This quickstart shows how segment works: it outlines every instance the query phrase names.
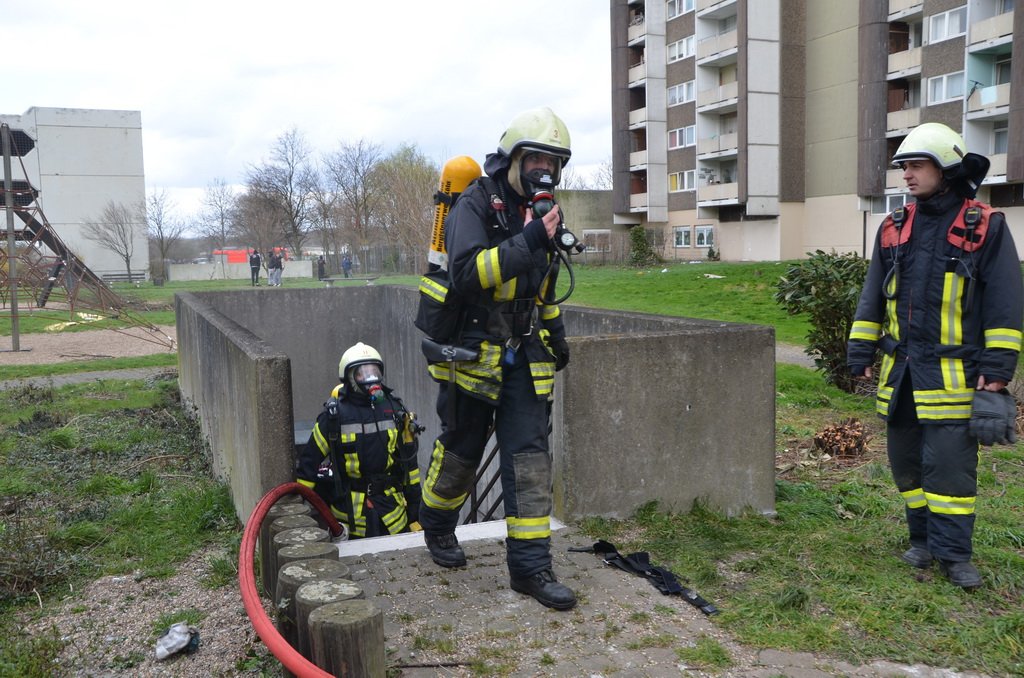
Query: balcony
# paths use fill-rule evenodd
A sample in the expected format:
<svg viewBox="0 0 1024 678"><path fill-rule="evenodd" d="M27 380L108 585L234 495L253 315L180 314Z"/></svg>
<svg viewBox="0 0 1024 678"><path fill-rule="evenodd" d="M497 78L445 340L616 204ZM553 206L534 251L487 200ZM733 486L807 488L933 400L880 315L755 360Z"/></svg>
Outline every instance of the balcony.
<svg viewBox="0 0 1024 678"><path fill-rule="evenodd" d="M735 106L738 98L738 82L734 81L711 89L699 92L697 96L697 104L698 110L702 109L706 107L712 109L727 105Z"/></svg>
<svg viewBox="0 0 1024 678"><path fill-rule="evenodd" d="M889 21L911 15L921 13L923 8L923 0L889 0L889 17Z"/></svg>
<svg viewBox="0 0 1024 678"><path fill-rule="evenodd" d="M697 50L697 60L699 65L708 65L719 62L724 63L735 60L735 54L738 48L738 32L734 30L717 36L703 39L699 42Z"/></svg>
<svg viewBox="0 0 1024 678"><path fill-rule="evenodd" d="M647 110L645 106L644 108L632 110L629 113L629 129L636 129L645 126L647 121Z"/></svg>
<svg viewBox="0 0 1024 678"><path fill-rule="evenodd" d="M920 108L916 107L887 113L887 133L894 136L908 133L910 129L920 124Z"/></svg>
<svg viewBox="0 0 1024 678"><path fill-rule="evenodd" d="M911 49L893 53L888 55L888 69L887 73L889 79L902 78L912 75L917 75L921 73L922 50L919 46Z"/></svg>
<svg viewBox="0 0 1024 678"><path fill-rule="evenodd" d="M695 8L698 18L705 19L718 19L737 14L736 5L736 0L698 0L695 4Z"/></svg>
<svg viewBox="0 0 1024 678"><path fill-rule="evenodd" d="M1014 12L1008 12L974 23L969 30L969 37L968 48L970 52L1009 42L1012 40Z"/></svg>
<svg viewBox="0 0 1024 678"><path fill-rule="evenodd" d="M711 184L703 185L698 188L697 199L698 205L703 205L707 203L726 204L738 202L738 183L732 182L733 183Z"/></svg>
<svg viewBox="0 0 1024 678"><path fill-rule="evenodd" d="M698 157L705 156L712 156L717 157L721 155L735 154L738 150L738 136L736 132L718 135L712 137L699 139L697 143L697 151Z"/></svg>
<svg viewBox="0 0 1024 678"><path fill-rule="evenodd" d="M643 150L641 151L635 151L630 153L629 164L630 171L645 169L648 161L648 150Z"/></svg>
<svg viewBox="0 0 1024 678"><path fill-rule="evenodd" d="M627 79L629 86L634 86L640 84L646 80L646 64L642 63L638 65L630 67L628 71Z"/></svg>
<svg viewBox="0 0 1024 678"><path fill-rule="evenodd" d="M1000 85L978 88L969 98L967 104L967 116L969 120L974 120L1003 117L1007 114L1010 96L1010 82Z"/></svg>
<svg viewBox="0 0 1024 678"><path fill-rule="evenodd" d="M995 183L1004 183L1007 169L1007 153L1001 153L988 156L991 164L985 181L982 184Z"/></svg>
<svg viewBox="0 0 1024 678"><path fill-rule="evenodd" d="M638 23L632 24L628 27L627 36L627 44L632 46L642 41L646 35L646 26L645 21L642 20Z"/></svg>
<svg viewBox="0 0 1024 678"><path fill-rule="evenodd" d="M636 212L645 211L648 206L648 193L642 193L630 194L630 211Z"/></svg>

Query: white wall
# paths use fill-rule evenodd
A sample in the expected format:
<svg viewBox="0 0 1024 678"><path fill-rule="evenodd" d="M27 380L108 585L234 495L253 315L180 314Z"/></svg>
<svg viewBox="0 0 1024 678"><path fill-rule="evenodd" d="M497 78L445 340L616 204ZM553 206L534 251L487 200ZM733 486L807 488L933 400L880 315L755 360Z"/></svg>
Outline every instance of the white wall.
<svg viewBox="0 0 1024 678"><path fill-rule="evenodd" d="M12 129L22 129L35 140L35 148L20 162L15 158L12 164L13 179L27 179L40 193L37 203L46 219L66 245L96 273L124 273L124 264L120 257L83 236L83 222L100 220L104 207L111 201L128 206L144 204L145 184L140 111L130 111L32 107L22 115L0 115L0 121L8 123ZM140 222L131 263L133 272L148 272L149 260L145 225Z"/></svg>

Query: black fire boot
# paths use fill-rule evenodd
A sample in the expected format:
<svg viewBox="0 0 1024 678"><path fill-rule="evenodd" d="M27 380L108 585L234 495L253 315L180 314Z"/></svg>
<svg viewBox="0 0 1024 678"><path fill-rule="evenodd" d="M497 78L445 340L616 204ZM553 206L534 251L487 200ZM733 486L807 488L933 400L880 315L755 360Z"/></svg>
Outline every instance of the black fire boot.
<svg viewBox="0 0 1024 678"><path fill-rule="evenodd" d="M976 589L982 585L982 579L976 567L969 561L956 562L944 561L939 561L940 570L948 579L952 584L961 588L968 590Z"/></svg>
<svg viewBox="0 0 1024 678"><path fill-rule="evenodd" d="M932 565L933 558L930 552L923 548L917 547L912 547L900 556L901 560L915 568L920 569L927 569Z"/></svg>
<svg viewBox="0 0 1024 678"><path fill-rule="evenodd" d="M433 535L424 532L425 542L427 547L434 562L440 566L447 568L463 567L467 564L465 554L458 542L456 535L452 533Z"/></svg>
<svg viewBox="0 0 1024 678"><path fill-rule="evenodd" d="M557 581L552 571L548 569L524 578L510 577L510 586L515 591L531 596L543 605L558 610L568 610L575 606L577 601L574 592L566 586Z"/></svg>

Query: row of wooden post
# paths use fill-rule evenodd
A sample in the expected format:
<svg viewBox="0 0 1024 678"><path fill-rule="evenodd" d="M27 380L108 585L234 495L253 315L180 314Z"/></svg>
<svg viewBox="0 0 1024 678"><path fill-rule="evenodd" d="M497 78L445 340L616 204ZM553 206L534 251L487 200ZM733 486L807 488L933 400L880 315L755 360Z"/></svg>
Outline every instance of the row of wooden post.
<svg viewBox="0 0 1024 678"><path fill-rule="evenodd" d="M349 579L349 567L338 560L337 546L331 542L329 532L318 524L309 505L284 498L271 508L261 527L259 543L262 591L273 603L278 631L295 649L314 664L335 676L354 676L383 677L387 674L382 612L366 599L360 586Z"/></svg>

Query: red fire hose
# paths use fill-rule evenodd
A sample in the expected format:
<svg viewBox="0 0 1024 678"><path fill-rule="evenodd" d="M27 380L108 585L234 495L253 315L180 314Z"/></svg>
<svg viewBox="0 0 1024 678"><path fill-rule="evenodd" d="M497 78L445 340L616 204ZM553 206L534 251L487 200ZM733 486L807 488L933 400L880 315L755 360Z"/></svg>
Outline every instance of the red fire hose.
<svg viewBox="0 0 1024 678"><path fill-rule="evenodd" d="M333 537L342 534L342 528L321 498L312 490L298 483L290 482L278 486L263 496L254 509L245 527L239 555L239 584L245 609L258 635L275 657L298 678L332 678L330 674L310 662L291 646L279 633L265 612L256 585L254 567L254 552L261 525L271 507L283 496L297 492L312 504L326 522Z"/></svg>

